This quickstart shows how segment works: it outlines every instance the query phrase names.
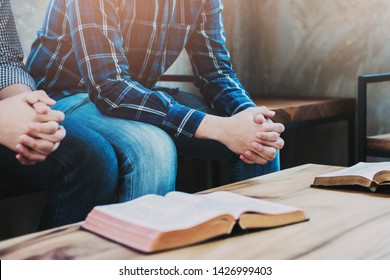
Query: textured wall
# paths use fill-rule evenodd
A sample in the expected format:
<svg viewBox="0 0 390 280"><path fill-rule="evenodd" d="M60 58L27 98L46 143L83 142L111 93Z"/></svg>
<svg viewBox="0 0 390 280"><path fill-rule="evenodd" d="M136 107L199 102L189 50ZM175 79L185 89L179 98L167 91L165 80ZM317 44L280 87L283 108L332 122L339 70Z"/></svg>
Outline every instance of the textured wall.
<svg viewBox="0 0 390 280"><path fill-rule="evenodd" d="M229 48L231 52L234 67L246 88L253 94L277 94L321 96L342 96L355 97L357 92L357 76L361 74L390 71L390 33L387 26L390 21L390 0L385 0L224 0L225 8L225 21ZM48 0L11 0L23 45L26 53L42 20ZM390 90L390 83L368 87L371 94L369 102L369 133L390 131L390 121L387 116L390 105L390 98L386 95ZM328 139L323 145L325 151L343 141L332 127L324 132L318 131L301 133L308 133L308 142L304 146L319 138ZM335 163L343 162L345 154L331 155L325 153L322 158L330 157L324 162ZM186 73L189 68L178 63L173 70L179 73L183 68ZM339 132L346 127L341 127ZM339 149L345 150L345 146Z"/></svg>
<svg viewBox="0 0 390 280"><path fill-rule="evenodd" d="M43 20L48 1L50 0L10 0L16 23L20 39L24 50L26 54L29 52L31 44L35 37L37 31L40 27Z"/></svg>
<svg viewBox="0 0 390 280"><path fill-rule="evenodd" d="M342 96L355 97L357 93L357 75L362 74L390 71L390 33L387 28L390 17L390 1L386 0L272 0L225 0L225 16L227 24L228 42L236 70L245 86L254 94L272 94ZM389 84L369 88L370 92L378 92L370 98L369 129L370 133L390 131L390 124L386 114L390 105L390 96L385 96L390 90Z"/></svg>

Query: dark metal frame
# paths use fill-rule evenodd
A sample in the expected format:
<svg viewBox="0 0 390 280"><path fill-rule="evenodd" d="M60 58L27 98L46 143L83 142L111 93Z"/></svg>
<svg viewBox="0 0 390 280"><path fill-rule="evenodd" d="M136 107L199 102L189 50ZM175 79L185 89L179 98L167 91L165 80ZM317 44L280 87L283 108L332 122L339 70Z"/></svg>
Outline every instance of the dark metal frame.
<svg viewBox="0 0 390 280"><path fill-rule="evenodd" d="M390 72L385 72L387 73L382 73L362 75L358 76L358 90L357 113L357 161L366 161L366 156L370 155L373 156L390 157L390 151L380 151L367 148L367 140L366 142L367 134L367 124L366 120L367 114L367 85L370 83L374 83L390 81Z"/></svg>

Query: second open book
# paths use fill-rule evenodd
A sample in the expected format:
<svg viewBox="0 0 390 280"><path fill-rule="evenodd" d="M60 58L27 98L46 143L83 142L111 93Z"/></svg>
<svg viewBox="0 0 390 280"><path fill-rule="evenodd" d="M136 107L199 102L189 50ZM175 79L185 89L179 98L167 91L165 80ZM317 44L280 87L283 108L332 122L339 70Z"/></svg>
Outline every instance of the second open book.
<svg viewBox="0 0 390 280"><path fill-rule="evenodd" d="M312 187L326 187L349 186L359 186L367 188L373 192L377 191L378 188L386 187L387 189L390 185L390 162L360 162L352 166L340 170L315 177Z"/></svg>
<svg viewBox="0 0 390 280"><path fill-rule="evenodd" d="M144 252L154 252L187 245L206 240L214 237L231 233L233 226L237 223L242 229L265 228L275 227L304 221L308 219L302 210L297 208L269 202L262 200L243 196L228 192L221 191L207 194L190 194L179 192L170 192L165 196L147 195L129 202L95 207L88 216L82 227L114 241Z"/></svg>

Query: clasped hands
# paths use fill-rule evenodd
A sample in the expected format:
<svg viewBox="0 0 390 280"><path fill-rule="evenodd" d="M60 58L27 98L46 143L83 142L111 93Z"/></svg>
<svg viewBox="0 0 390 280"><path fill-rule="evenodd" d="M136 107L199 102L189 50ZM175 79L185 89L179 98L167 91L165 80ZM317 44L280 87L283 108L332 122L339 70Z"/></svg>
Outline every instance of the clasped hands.
<svg viewBox="0 0 390 280"><path fill-rule="evenodd" d="M251 164L255 163L260 164L264 164L274 159L276 155L278 150L282 149L284 145L284 140L280 136L285 129L283 124L279 123L274 123L271 119L276 113L265 107L260 107L252 110L252 108L246 113L255 114L253 118L254 122L259 125L258 128L260 130L255 133L256 139L252 139L250 145L250 149L246 150L243 154L240 154L240 159L245 162Z"/></svg>
<svg viewBox="0 0 390 280"><path fill-rule="evenodd" d="M275 123L270 120L276 113L264 107L250 107L230 117L223 117L212 115L206 115L195 132L195 137L202 139L210 139L218 141L224 145L239 156L242 161L249 163L265 164L269 161L274 159L279 149L283 148L284 142L280 135L284 130L284 125L280 123Z"/></svg>
<svg viewBox="0 0 390 280"><path fill-rule="evenodd" d="M57 149L61 140L65 137L66 131L59 123L64 120L64 115L62 112L50 109L50 106L54 105L55 101L47 96L45 92L40 91L22 93L8 98L1 101L1 108L3 116L7 116L7 120L6 124L2 123L2 127L5 137L3 144L17 153L16 157L19 162L24 165L31 165L45 160L48 155Z"/></svg>

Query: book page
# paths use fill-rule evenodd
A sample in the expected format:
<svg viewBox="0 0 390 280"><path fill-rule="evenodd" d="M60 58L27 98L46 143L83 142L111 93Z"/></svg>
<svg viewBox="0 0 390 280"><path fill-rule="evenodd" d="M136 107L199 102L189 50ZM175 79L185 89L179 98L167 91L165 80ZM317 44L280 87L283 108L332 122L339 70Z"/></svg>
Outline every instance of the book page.
<svg viewBox="0 0 390 280"><path fill-rule="evenodd" d="M380 171L387 170L390 172L390 162L369 162L371 163L363 162L359 162L359 163L350 167L340 170L322 175L316 177L326 177L347 176L358 176L366 178L372 181L376 173Z"/></svg>
<svg viewBox="0 0 390 280"><path fill-rule="evenodd" d="M207 194L189 194L181 192L171 192L166 195L171 201L179 199L188 203L192 203L196 202L197 208L205 208L218 210L232 215L237 220L241 214L245 212L256 212L266 214L279 214L291 212L299 210L298 208L270 202L259 199L244 196L224 191L218 191Z"/></svg>
<svg viewBox="0 0 390 280"><path fill-rule="evenodd" d="M222 210L212 209L200 209L196 203L189 203L185 200L173 199L175 200L167 199L162 196L151 194L136 199L132 201L127 202L95 207L99 212L105 213L115 218L122 220L126 222L161 231L170 231L189 228L201 223L205 222L215 217L225 214Z"/></svg>

